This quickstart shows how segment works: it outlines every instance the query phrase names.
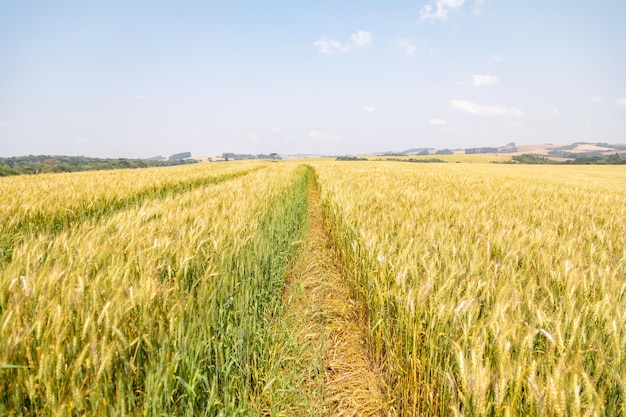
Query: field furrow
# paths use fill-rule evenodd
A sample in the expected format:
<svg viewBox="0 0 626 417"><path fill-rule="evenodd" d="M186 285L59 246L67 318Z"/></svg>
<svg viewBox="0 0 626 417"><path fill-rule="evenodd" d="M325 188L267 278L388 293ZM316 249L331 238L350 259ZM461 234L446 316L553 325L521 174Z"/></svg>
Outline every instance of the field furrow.
<svg viewBox="0 0 626 417"><path fill-rule="evenodd" d="M311 184L309 191L308 231L290 273L283 297L285 306L280 318L274 325L283 343L275 347L277 359L283 364L276 370L283 385L269 396L266 414L278 416L380 416L387 415L384 382L374 367L365 345L364 324L356 302L351 296L348 284L344 279L339 261L331 249L327 227L323 218L319 186L316 182Z"/></svg>

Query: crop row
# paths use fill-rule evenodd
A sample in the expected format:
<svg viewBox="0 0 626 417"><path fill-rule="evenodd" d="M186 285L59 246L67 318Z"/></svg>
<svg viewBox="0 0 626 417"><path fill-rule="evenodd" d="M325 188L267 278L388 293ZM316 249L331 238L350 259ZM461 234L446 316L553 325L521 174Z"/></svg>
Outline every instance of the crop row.
<svg viewBox="0 0 626 417"><path fill-rule="evenodd" d="M30 234L14 248L13 256L0 273L0 413L63 415L210 415L257 414L271 400L273 344L267 324L278 309L285 270L305 223L308 169L293 165L277 165L210 185L190 186L187 190L116 210L109 215L89 218L53 234ZM215 176L224 175L224 171L216 171Z"/></svg>
<svg viewBox="0 0 626 417"><path fill-rule="evenodd" d="M466 165L417 166L394 163L316 163L322 189L327 220L332 227L332 242L343 260L344 270L367 319L370 351L383 369L393 399L392 408L399 415L626 415L626 192L623 186L624 171L618 169L545 167L530 173L525 167Z"/></svg>
<svg viewBox="0 0 626 417"><path fill-rule="evenodd" d="M117 170L96 172L25 176L3 178L0 187L0 264L11 259L13 248L28 235L34 233L55 233L85 219L94 219L111 214L118 210L138 205L149 199L159 198L227 180L261 168L263 164L252 164L183 166L134 170Z"/></svg>

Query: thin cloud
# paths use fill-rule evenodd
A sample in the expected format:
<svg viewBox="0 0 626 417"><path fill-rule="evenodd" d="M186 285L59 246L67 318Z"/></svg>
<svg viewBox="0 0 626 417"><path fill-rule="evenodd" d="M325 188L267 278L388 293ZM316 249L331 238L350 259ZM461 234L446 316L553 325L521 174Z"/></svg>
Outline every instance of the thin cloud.
<svg viewBox="0 0 626 417"><path fill-rule="evenodd" d="M314 46L320 55L330 55L336 52L348 53L350 49L349 45L343 43L333 39L329 39L323 38L314 42Z"/></svg>
<svg viewBox="0 0 626 417"><path fill-rule="evenodd" d="M271 128L271 131L275 133L279 132L281 131L281 127L277 126L275 126Z"/></svg>
<svg viewBox="0 0 626 417"><path fill-rule="evenodd" d="M480 87L495 84L499 82L498 78L496 76L479 74L474 74L472 77L473 82L474 86Z"/></svg>
<svg viewBox="0 0 626 417"><path fill-rule="evenodd" d="M134 95L136 96L132 96L131 99L140 101L145 99L145 96L141 95Z"/></svg>
<svg viewBox="0 0 626 417"><path fill-rule="evenodd" d="M442 126L447 125L447 121L443 119L439 118L434 118L429 121L428 124L434 126Z"/></svg>
<svg viewBox="0 0 626 417"><path fill-rule="evenodd" d="M88 143L89 141L88 139L83 137L79 137L74 140L75 143L80 144Z"/></svg>
<svg viewBox="0 0 626 417"><path fill-rule="evenodd" d="M2 121L0 121L0 126L5 126L8 124L6 122Z"/></svg>
<svg viewBox="0 0 626 417"><path fill-rule="evenodd" d="M349 42L343 42L330 38L323 38L314 42L314 47L320 55L331 55L337 53L347 53L354 48L363 48L371 46L373 37L371 32L365 31L358 31L352 34Z"/></svg>
<svg viewBox="0 0 626 417"><path fill-rule="evenodd" d="M416 53L418 48L417 44L413 41L409 39L398 39L395 43L398 47L402 49L405 53L412 56Z"/></svg>
<svg viewBox="0 0 626 417"><path fill-rule="evenodd" d="M372 36L371 32L363 31L359 31L351 35L352 45L353 45L358 48L361 48L369 46L372 44Z"/></svg>
<svg viewBox="0 0 626 417"><path fill-rule="evenodd" d="M477 116L496 116L503 117L520 118L525 116L525 112L515 108L507 108L499 106L490 106L480 105L469 101L461 100L452 100L450 103L450 107L456 110L462 111L469 114Z"/></svg>
<svg viewBox="0 0 626 417"><path fill-rule="evenodd" d="M622 107L626 107L626 97L622 97L617 99L616 98L615 102L618 106Z"/></svg>
<svg viewBox="0 0 626 417"><path fill-rule="evenodd" d="M594 96L592 99L592 102L595 103L599 103L604 102L604 99L602 97L598 96Z"/></svg>
<svg viewBox="0 0 626 417"><path fill-rule="evenodd" d="M505 61L505 57L499 54L495 54L490 57L489 62L494 63L501 62Z"/></svg>
<svg viewBox="0 0 626 417"><path fill-rule="evenodd" d="M256 141L259 140L259 136L255 134L248 134L248 139L252 141Z"/></svg>
<svg viewBox="0 0 626 417"><path fill-rule="evenodd" d="M420 21L429 21L433 22L437 20L443 22L447 20L450 12L461 8L464 4L466 0L436 0L434 8L432 4L425 5L420 12Z"/></svg>
<svg viewBox="0 0 626 417"><path fill-rule="evenodd" d="M376 107L370 106L364 106L363 108L364 112L370 114L376 111Z"/></svg>

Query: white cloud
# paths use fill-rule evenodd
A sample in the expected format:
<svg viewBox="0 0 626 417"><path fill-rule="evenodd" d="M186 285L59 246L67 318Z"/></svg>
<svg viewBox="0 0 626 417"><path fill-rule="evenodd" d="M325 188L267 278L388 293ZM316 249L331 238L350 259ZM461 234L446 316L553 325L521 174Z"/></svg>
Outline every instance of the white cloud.
<svg viewBox="0 0 626 417"><path fill-rule="evenodd" d="M279 132L281 131L281 127L277 126L275 126L271 128L271 131L275 133Z"/></svg>
<svg viewBox="0 0 626 417"><path fill-rule="evenodd" d="M363 108L364 112L370 114L376 111L376 107L370 106L364 106Z"/></svg>
<svg viewBox="0 0 626 417"><path fill-rule="evenodd" d="M328 132L316 130L312 130L309 134L309 137L317 139L340 139L341 137L337 135L332 134Z"/></svg>
<svg viewBox="0 0 626 417"><path fill-rule="evenodd" d="M372 36L371 32L363 31L359 31L351 35L352 44L356 47L359 48L370 46L372 42Z"/></svg>
<svg viewBox="0 0 626 417"><path fill-rule="evenodd" d="M626 107L626 97L622 97L617 99L616 98L615 102L618 106L625 107Z"/></svg>
<svg viewBox="0 0 626 417"><path fill-rule="evenodd" d="M0 121L0 126L4 126L8 124L7 123L2 121Z"/></svg>
<svg viewBox="0 0 626 417"><path fill-rule="evenodd" d="M450 107L454 109L478 116L499 116L517 118L525 117L525 112L515 108L506 108L498 106L491 106L479 105L470 101L460 100L452 100L450 103Z"/></svg>
<svg viewBox="0 0 626 417"><path fill-rule="evenodd" d="M146 98L142 95L137 95L132 97L131 98L131 99L136 100L143 100Z"/></svg>
<svg viewBox="0 0 626 417"><path fill-rule="evenodd" d="M89 142L88 139L81 137L77 138L76 138L74 142L78 144L88 143Z"/></svg>
<svg viewBox="0 0 626 417"><path fill-rule="evenodd" d="M559 115L560 113L560 109L559 109L555 107L551 107L550 112L551 115Z"/></svg>
<svg viewBox="0 0 626 417"><path fill-rule="evenodd" d="M347 53L353 48L363 48L372 45L372 33L365 31L357 31L351 35L351 39L350 42L343 42L330 38L323 38L314 42L314 47L320 55L330 55L336 53L336 52Z"/></svg>
<svg viewBox="0 0 626 417"><path fill-rule="evenodd" d="M259 140L259 136L255 134L248 134L248 139L254 141L255 141Z"/></svg>
<svg viewBox="0 0 626 417"><path fill-rule="evenodd" d="M433 118L435 119L431 119L428 123L430 125L436 126L440 126L447 125L447 121L443 119L439 118Z"/></svg>
<svg viewBox="0 0 626 417"><path fill-rule="evenodd" d="M491 56L489 60L491 63L495 63L505 61L505 57L499 54L495 54Z"/></svg>
<svg viewBox="0 0 626 417"><path fill-rule="evenodd" d="M592 98L592 102L595 103L600 103L604 101L605 100L601 97L599 96L595 96Z"/></svg>
<svg viewBox="0 0 626 417"><path fill-rule="evenodd" d="M332 39L323 38L315 42L314 41L314 46L320 55L328 55L333 54L336 52L341 52L345 53L349 51L350 48L349 45L341 43L342 42Z"/></svg>
<svg viewBox="0 0 626 417"><path fill-rule="evenodd" d="M434 21L438 20L443 21L447 20L449 12L458 9L462 7L466 0L436 0L436 9L430 4L424 6L420 12L420 21Z"/></svg>
<svg viewBox="0 0 626 417"><path fill-rule="evenodd" d="M499 82L498 78L496 76L479 74L474 74L472 77L474 86L480 87L495 84Z"/></svg>
<svg viewBox="0 0 626 417"><path fill-rule="evenodd" d="M395 42L398 47L399 47L404 50L405 53L409 55L415 55L416 52L418 47L417 46L414 41L413 41L409 39L399 39Z"/></svg>

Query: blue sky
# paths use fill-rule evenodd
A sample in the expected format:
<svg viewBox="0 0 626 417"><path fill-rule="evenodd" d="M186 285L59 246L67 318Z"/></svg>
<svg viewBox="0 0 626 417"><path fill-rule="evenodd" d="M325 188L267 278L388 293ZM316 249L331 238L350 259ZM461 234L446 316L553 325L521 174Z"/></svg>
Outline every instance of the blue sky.
<svg viewBox="0 0 626 417"><path fill-rule="evenodd" d="M622 0L575 1L501 0L328 1L302 2L281 0L259 1L38 1L0 0L0 155L57 154L108 157L147 157L189 151L195 156L235 153L277 153L354 154L422 147L447 148L519 144L589 142L626 142L626 3Z"/></svg>

